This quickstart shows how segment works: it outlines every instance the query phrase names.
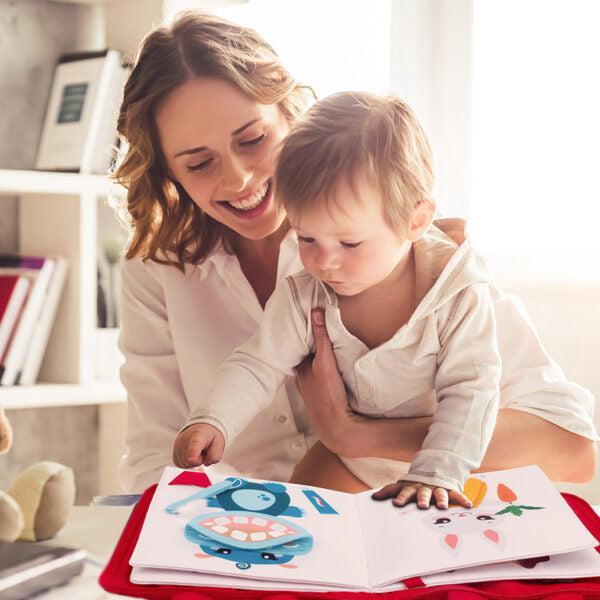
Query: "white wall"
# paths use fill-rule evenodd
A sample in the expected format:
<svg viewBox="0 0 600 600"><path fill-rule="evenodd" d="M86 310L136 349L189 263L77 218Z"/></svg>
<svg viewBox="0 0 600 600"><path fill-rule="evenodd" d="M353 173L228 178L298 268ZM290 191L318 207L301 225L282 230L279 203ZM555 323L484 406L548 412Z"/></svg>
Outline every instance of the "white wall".
<svg viewBox="0 0 600 600"><path fill-rule="evenodd" d="M502 286L505 290L516 293L524 302L546 348L566 373L567 377L592 391L596 398L600 398L600 285L581 284L525 285L523 283L512 285L505 280ZM600 504L600 472L597 471L595 479L586 484L563 484L559 486L562 491L571 491L596 504ZM600 415L597 410L595 417L596 427L600 429Z"/></svg>
<svg viewBox="0 0 600 600"><path fill-rule="evenodd" d="M394 91L409 102L423 122L432 143L436 167L436 199L444 215L468 217L471 212L472 120L473 47L473 0L392 0L392 86ZM543 259L506 256L492 262L492 268L502 288L518 294L524 301L547 349L563 368L569 378L590 389L596 397L600 396L600 261L591 257L574 263L567 258ZM600 475L591 482L581 486L564 486L600 504ZM508 244L510 234L508 230L505 234ZM596 424L600 426L600 418L596 417Z"/></svg>

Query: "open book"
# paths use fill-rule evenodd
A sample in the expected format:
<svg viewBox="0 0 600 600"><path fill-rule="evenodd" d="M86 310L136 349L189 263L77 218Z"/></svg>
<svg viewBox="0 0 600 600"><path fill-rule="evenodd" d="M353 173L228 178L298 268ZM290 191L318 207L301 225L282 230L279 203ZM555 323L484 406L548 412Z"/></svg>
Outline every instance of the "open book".
<svg viewBox="0 0 600 600"><path fill-rule="evenodd" d="M452 506L447 510L419 510L414 503L398 509L390 501L375 502L368 492L355 495L306 486L224 476L209 469L205 474L166 468L152 500L136 547L131 557L132 583L200 585L269 590L382 592L405 588L404 580L420 576L426 585L514 578L573 578L600 575L600 556L594 549L598 542L580 522L540 468L533 466L474 475L464 489L474 503L473 509ZM204 478L203 487L189 486L195 476Z"/></svg>

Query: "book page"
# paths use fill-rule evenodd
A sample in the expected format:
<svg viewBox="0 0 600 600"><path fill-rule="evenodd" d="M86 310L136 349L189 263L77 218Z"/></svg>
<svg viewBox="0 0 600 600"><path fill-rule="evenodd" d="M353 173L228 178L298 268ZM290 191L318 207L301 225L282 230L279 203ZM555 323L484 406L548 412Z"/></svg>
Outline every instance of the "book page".
<svg viewBox="0 0 600 600"><path fill-rule="evenodd" d="M522 580L551 580L555 583L581 578L596 577L600 576L600 555L594 548L575 552L550 556L545 556L502 563L460 569L424 576L422 578L424 586L453 585L489 581L517 579ZM147 569L140 567L134 567L131 574L132 583L181 585L249 589L269 591L281 591L290 590L290 583L233 578L228 576L209 575L188 571L178 571L162 569ZM293 586L293 592L323 592L332 591L332 587L318 584L298 583ZM402 583L392 583L373 590L379 592L399 591L408 588ZM353 587L350 591L359 591ZM345 588L334 588L340 591ZM372 591L366 588L362 591Z"/></svg>
<svg viewBox="0 0 600 600"><path fill-rule="evenodd" d="M352 495L308 486L274 483L245 478L231 478L208 471L211 484L236 485L209 498L199 499L183 504L193 494L204 493L202 489L188 485L170 485L182 474L191 472L167 466L151 502L137 545L130 560L131 566L165 570L183 570L207 575L288 582L288 589L295 589L300 582L360 588L366 587L368 579L366 561L357 510ZM272 537L278 543L288 540L288 535L297 536L292 541L272 550L255 548ZM166 508L177 502L183 503L172 514Z"/></svg>
<svg viewBox="0 0 600 600"><path fill-rule="evenodd" d="M282 581L255 579L202 573L189 571L133 567L130 577L131 582L138 584L195 586L204 587L227 588L268 591L319 592L346 591L350 592L368 591L368 588L345 587L335 585Z"/></svg>
<svg viewBox="0 0 600 600"><path fill-rule="evenodd" d="M424 584L429 586L482 581L517 579L548 579L561 580L568 580L579 578L600 576L600 554L594 549L587 549L575 552L555 555L548 555L502 563L462 569L451 572L439 573L423 577Z"/></svg>
<svg viewBox="0 0 600 600"><path fill-rule="evenodd" d="M363 528L369 567L370 586L380 586L411 577L468 567L571 552L596 546L597 542L582 524L539 467L530 466L520 468L474 475L465 487L474 503L474 508L451 507L445 511L433 507L422 511L413 503L401 508L393 506L390 501L378 502L371 499L369 491L355 496Z"/></svg>

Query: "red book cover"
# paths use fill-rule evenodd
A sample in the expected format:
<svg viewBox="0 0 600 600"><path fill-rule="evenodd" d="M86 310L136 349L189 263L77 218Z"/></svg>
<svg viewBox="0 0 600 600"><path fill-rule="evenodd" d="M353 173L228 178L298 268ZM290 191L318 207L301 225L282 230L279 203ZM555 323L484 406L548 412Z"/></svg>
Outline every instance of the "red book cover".
<svg viewBox="0 0 600 600"><path fill-rule="evenodd" d="M498 600L513 599L566 598L573 599L600 598L600 577L592 577L570 580L521 580L485 581L476 583L426 586L419 577L404 580L407 589L373 594L362 592L330 592L257 590L235 588L235 577L230 588L205 586L175 585L145 585L135 584L130 581L132 568L129 561L141 531L149 506L157 486L152 486L144 494L135 507L110 560L99 579L100 585L108 592L134 597L181 600L217 600L224 599L252 600L319 600L377 598L383 600L472 600L490 598ZM600 518L586 501L572 494L562 493L563 497L573 512L596 539L600 540ZM206 482L194 482L201 488ZM600 545L595 549L600 552Z"/></svg>
<svg viewBox="0 0 600 600"><path fill-rule="evenodd" d="M11 340L23 308L25 304L30 285L30 281L27 277L16 275L0 275L0 364L3 364L3 359Z"/></svg>
<svg viewBox="0 0 600 600"><path fill-rule="evenodd" d="M9 345L4 354L0 371L0 385L6 386L17 384L26 359L27 354L35 328L44 304L50 282L53 274L56 261L50 258L35 256L0 255L0 276L23 276L29 280L30 287L24 307L18 320Z"/></svg>

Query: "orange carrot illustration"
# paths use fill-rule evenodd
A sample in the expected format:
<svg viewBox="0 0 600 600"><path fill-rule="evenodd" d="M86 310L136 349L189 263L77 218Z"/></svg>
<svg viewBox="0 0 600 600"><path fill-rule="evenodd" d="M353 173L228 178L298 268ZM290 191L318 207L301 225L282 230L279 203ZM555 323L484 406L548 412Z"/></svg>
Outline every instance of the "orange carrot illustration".
<svg viewBox="0 0 600 600"><path fill-rule="evenodd" d="M516 493L510 488L504 484L499 483L497 487L497 494L499 499L503 502L510 504L511 505L494 514L501 515L506 513L519 517L523 515L523 511L530 510L540 510L545 507L537 507L521 505L515 505L511 504L517 499Z"/></svg>
<svg viewBox="0 0 600 600"><path fill-rule="evenodd" d="M504 502L511 503L517 500L517 495L507 486L505 484L499 483L497 487L497 493L500 500Z"/></svg>

